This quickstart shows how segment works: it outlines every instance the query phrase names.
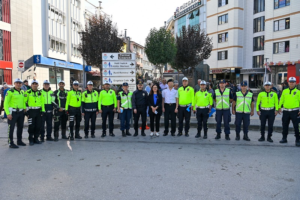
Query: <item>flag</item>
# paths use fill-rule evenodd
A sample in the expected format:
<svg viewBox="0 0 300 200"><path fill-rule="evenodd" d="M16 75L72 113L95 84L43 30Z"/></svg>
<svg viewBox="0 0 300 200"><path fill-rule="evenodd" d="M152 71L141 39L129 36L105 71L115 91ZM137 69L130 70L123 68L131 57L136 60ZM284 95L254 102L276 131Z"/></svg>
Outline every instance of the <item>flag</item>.
<svg viewBox="0 0 300 200"><path fill-rule="evenodd" d="M271 68L270 68L268 63L265 64L267 69L271 72Z"/></svg>

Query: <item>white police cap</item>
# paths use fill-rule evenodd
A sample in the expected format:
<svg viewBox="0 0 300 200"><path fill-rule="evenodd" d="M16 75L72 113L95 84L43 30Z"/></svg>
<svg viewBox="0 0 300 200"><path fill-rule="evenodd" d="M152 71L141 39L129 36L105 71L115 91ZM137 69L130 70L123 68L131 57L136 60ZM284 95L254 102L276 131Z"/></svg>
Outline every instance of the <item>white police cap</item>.
<svg viewBox="0 0 300 200"><path fill-rule="evenodd" d="M39 84L37 80L33 80L31 84L35 83L38 84Z"/></svg>
<svg viewBox="0 0 300 200"><path fill-rule="evenodd" d="M289 82L296 82L296 78L294 77L290 77L289 80Z"/></svg>
<svg viewBox="0 0 300 200"><path fill-rule="evenodd" d="M73 83L73 85L79 85L79 82L75 80Z"/></svg>
<svg viewBox="0 0 300 200"><path fill-rule="evenodd" d="M109 81L104 81L104 85L107 84L111 85L110 84Z"/></svg>
<svg viewBox="0 0 300 200"><path fill-rule="evenodd" d="M60 81L58 82L61 83L65 84L64 80L62 80Z"/></svg>
<svg viewBox="0 0 300 200"><path fill-rule="evenodd" d="M188 79L189 78L185 77L181 80L184 81L184 80L188 81Z"/></svg>
<svg viewBox="0 0 300 200"><path fill-rule="evenodd" d="M206 81L202 80L200 83L200 85L206 85L207 84Z"/></svg>
<svg viewBox="0 0 300 200"><path fill-rule="evenodd" d="M22 80L20 78L16 78L18 79L15 79L14 83L22 83Z"/></svg>
<svg viewBox="0 0 300 200"><path fill-rule="evenodd" d="M93 85L93 82L92 81L88 81L87 84L88 85Z"/></svg>
<svg viewBox="0 0 300 200"><path fill-rule="evenodd" d="M269 83L268 81L264 83L264 86L268 85L272 85L270 81Z"/></svg>
<svg viewBox="0 0 300 200"><path fill-rule="evenodd" d="M49 84L51 83L47 80L44 80L43 84Z"/></svg>

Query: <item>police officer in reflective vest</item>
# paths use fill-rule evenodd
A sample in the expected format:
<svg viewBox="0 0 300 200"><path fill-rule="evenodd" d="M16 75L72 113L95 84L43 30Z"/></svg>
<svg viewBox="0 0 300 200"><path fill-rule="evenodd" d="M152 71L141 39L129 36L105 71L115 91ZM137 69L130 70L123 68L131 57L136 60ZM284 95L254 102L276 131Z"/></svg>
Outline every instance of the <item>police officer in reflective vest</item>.
<svg viewBox="0 0 300 200"><path fill-rule="evenodd" d="M66 113L65 108L66 104L67 94L68 91L64 89L65 85L65 83L62 79L59 83L59 89L57 90L53 93L54 97L53 105L55 109L54 110L54 140L57 141L58 141L59 133L59 127L61 124L61 131L62 139L68 139L66 136L66 126L68 118L68 116Z"/></svg>
<svg viewBox="0 0 300 200"><path fill-rule="evenodd" d="M84 130L85 134L85 138L88 138L89 132L89 122L91 119L91 137L94 138L95 138L95 128L96 118L98 114L98 100L99 96L97 91L95 90L93 90L93 83L92 81L88 81L87 84L87 90L82 93L82 114L84 117L85 123Z"/></svg>
<svg viewBox="0 0 300 200"><path fill-rule="evenodd" d="M110 89L110 84L107 80L104 85L104 90L101 91L99 96L98 105L99 112L102 113L102 126L103 132L101 136L101 137L105 137L106 135L106 123L108 117L109 119L109 135L113 137L115 136L113 132L114 126L113 119L114 121L114 113L116 112L117 104L117 100L116 95L114 90Z"/></svg>
<svg viewBox="0 0 300 200"><path fill-rule="evenodd" d="M70 133L69 134L69 138L70 140L74 140L74 123L76 119L75 132L75 138L78 139L82 139L82 138L79 133L80 127L80 123L82 118L81 115L81 92L79 89L78 91L79 83L78 81L74 81L73 84L73 90L69 91L68 94L65 109L68 114L69 114L69 129Z"/></svg>
<svg viewBox="0 0 300 200"><path fill-rule="evenodd" d="M295 132L296 141L295 142L296 146L300 147L300 142L299 129L298 124L299 126L298 118L300 114L299 110L300 104L300 91L296 89L296 78L294 77L290 77L289 80L289 88L283 90L280 101L279 106L279 113L281 113L281 107L283 115L282 119L283 133L283 137L280 143L287 143L287 138L289 126L290 121L292 121Z"/></svg>
<svg viewBox="0 0 300 200"><path fill-rule="evenodd" d="M141 115L142 121L142 127L141 136L146 136L145 131L144 133L146 126L147 113L148 97L148 93L144 90L143 89L143 83L140 79L140 81L138 81L138 88L137 90L133 92L132 99L132 106L134 110L134 126L135 132L133 136L135 137L138 136L138 124L139 118Z"/></svg>
<svg viewBox="0 0 300 200"><path fill-rule="evenodd" d="M213 98L216 103L216 118L217 125L216 129L217 135L214 139L220 139L221 137L221 127L222 119L223 117L225 137L226 140L230 140L229 133L230 135L230 127L229 123L231 122L230 103L232 102L233 96L230 90L231 89L225 88L226 81L223 78L219 83L219 89L215 90L215 94L214 92Z"/></svg>
<svg viewBox="0 0 300 200"><path fill-rule="evenodd" d="M45 124L46 122L47 130L47 135L46 140L49 141L53 141L53 138L51 137L52 129L53 110L53 101L54 99L53 92L50 87L50 82L47 80L46 79L43 83L43 88L41 91L44 100L45 112L43 115L42 119L42 123L40 131L40 141L43 142L44 142L45 130Z"/></svg>
<svg viewBox="0 0 300 200"><path fill-rule="evenodd" d="M33 80L31 85L31 89L26 91L25 94L25 101L27 105L28 124L29 142L31 146L35 144L41 144L41 143L38 138L40 136L40 132L42 121L43 114L45 114L44 99L42 93L38 88L38 82L37 80Z"/></svg>
<svg viewBox="0 0 300 200"><path fill-rule="evenodd" d="M21 88L22 84L22 80L18 78L13 82L15 87L7 91L4 103L4 108L6 115L7 113L8 125L8 136L9 134L8 143L10 148L20 148L17 146L18 144L20 146L26 146L26 145L22 140L22 136L24 121L24 113L26 109L25 101L24 92ZM13 137L14 130L15 126L16 123L17 125L17 145L16 144L14 144Z"/></svg>
<svg viewBox="0 0 300 200"><path fill-rule="evenodd" d="M178 100L179 104L178 111L179 124L178 131L178 135L176 136L182 136L183 126L183 121L185 118L185 136L187 137L189 136L188 131L189 133L190 123L191 113L193 109L194 101L194 94L195 96L194 90L192 87L188 86L188 78L186 77L185 76L182 80L183 87L182 85L178 90Z"/></svg>
<svg viewBox="0 0 300 200"><path fill-rule="evenodd" d="M123 84L123 91L119 92L118 99L117 97L118 103L118 112L120 113L120 117L121 125L120 129L122 132L122 137L131 136L130 131L129 133L130 125L130 121L132 117L132 95L133 93L128 90L128 83L126 82L124 83Z"/></svg>
<svg viewBox="0 0 300 200"><path fill-rule="evenodd" d="M200 82L200 90L197 92L196 93L194 99L194 106L193 104L194 114L196 111L197 115L196 113L198 123L197 134L195 137L196 138L202 137L201 136L202 124L203 126L204 131L204 135L203 139L207 139L207 129L208 131L207 125L207 121L209 117L209 113L210 113L213 102L212 94L207 91L206 86L206 80L205 82L204 80Z"/></svg>
<svg viewBox="0 0 300 200"><path fill-rule="evenodd" d="M250 140L248 136L248 130L250 123L250 115L253 116L254 114L254 104L253 93L247 90L247 82L243 81L241 84L241 91L237 92L236 93L234 97L232 108L232 112L235 116L236 113L236 119L235 123L236 127L236 140L240 140L241 123L243 122L243 129L244 135L243 140L247 141L251 141Z"/></svg>
<svg viewBox="0 0 300 200"><path fill-rule="evenodd" d="M271 82L265 82L264 85L265 91L260 92L257 99L256 107L257 113L260 117L261 123L261 138L257 141L265 141L265 128L266 122L268 119L268 132L267 141L269 142L273 142L272 137L273 130L273 126L275 118L278 113L278 97L276 92L271 91Z"/></svg>

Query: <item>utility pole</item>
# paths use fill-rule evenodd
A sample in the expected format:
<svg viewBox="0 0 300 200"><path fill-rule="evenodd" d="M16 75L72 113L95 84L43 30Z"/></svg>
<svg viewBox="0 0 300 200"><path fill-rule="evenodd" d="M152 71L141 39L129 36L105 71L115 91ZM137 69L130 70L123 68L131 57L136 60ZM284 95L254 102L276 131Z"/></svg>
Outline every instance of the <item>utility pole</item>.
<svg viewBox="0 0 300 200"><path fill-rule="evenodd" d="M265 60L265 78L264 82L267 82L268 81L267 74L267 66L268 62L267 62L269 58L265 58L266 62Z"/></svg>

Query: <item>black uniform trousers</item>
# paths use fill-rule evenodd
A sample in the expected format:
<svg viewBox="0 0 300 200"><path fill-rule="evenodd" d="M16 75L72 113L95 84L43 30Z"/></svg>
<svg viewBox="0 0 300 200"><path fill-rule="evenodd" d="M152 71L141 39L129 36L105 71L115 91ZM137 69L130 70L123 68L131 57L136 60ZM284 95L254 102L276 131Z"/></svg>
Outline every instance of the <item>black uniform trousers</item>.
<svg viewBox="0 0 300 200"><path fill-rule="evenodd" d="M114 125L114 113L113 108L114 110L114 105L106 106L102 105L101 107L102 111L102 125L103 133L106 133L106 129L108 128L106 126L107 116L109 120L109 133L113 133Z"/></svg>
<svg viewBox="0 0 300 200"><path fill-rule="evenodd" d="M156 114L152 113L150 113L150 128L151 132L155 132L153 131L156 130L156 132L159 132L160 121L161 115ZM154 128L154 122L155 123L155 130ZM150 107L149 109L151 109Z"/></svg>
<svg viewBox="0 0 300 200"><path fill-rule="evenodd" d="M244 134L248 134L248 130L250 123L250 112L249 114L243 113L237 113L236 111L236 117L235 121L236 129L236 133L239 134L241 130L241 125L243 122L243 130Z"/></svg>
<svg viewBox="0 0 300 200"><path fill-rule="evenodd" d="M261 134L264 135L265 133L265 128L267 120L268 120L268 135L272 136L273 130L273 126L275 118L275 109L271 109L273 110L263 110L259 111L261 112L260 118L261 122Z"/></svg>
<svg viewBox="0 0 300 200"><path fill-rule="evenodd" d="M147 111L147 106L145 105L141 106L136 106L137 111L136 115L134 112L134 128L136 132L138 129L138 122L141 115L142 121L142 131L144 131L146 127Z"/></svg>
<svg viewBox="0 0 300 200"><path fill-rule="evenodd" d="M209 116L209 108L197 108L196 116L197 118L198 123L198 127L197 128L198 132L201 132L202 128L203 125L204 132L207 133L208 127L207 128L207 123Z"/></svg>
<svg viewBox="0 0 300 200"><path fill-rule="evenodd" d="M172 134L176 132L176 112L175 114L176 103L170 104L165 103L164 106L165 110L164 117L165 128L164 133L166 133L166 135L169 131L169 116L171 119L171 132Z"/></svg>
<svg viewBox="0 0 300 200"><path fill-rule="evenodd" d="M68 116L65 111L60 112L58 109L55 109L54 112L54 132L58 132L59 131L59 127L61 124L61 129L64 130L66 130L66 125L68 120Z"/></svg>
<svg viewBox="0 0 300 200"><path fill-rule="evenodd" d="M71 137L74 133L74 124L76 121L75 130L75 134L79 134L80 124L80 123L82 119L80 106L79 108L71 107L69 107L69 126Z"/></svg>
<svg viewBox="0 0 300 200"><path fill-rule="evenodd" d="M12 112L12 120L9 120L8 118L8 143L10 144L14 143L13 140L13 135L16 122L17 124L17 140L19 143L22 139L22 135L24 122L24 111L21 111L17 112Z"/></svg>
<svg viewBox="0 0 300 200"><path fill-rule="evenodd" d="M178 129L179 133L182 133L183 129L183 121L185 118L185 133L188 133L190 126L191 110L190 112L188 111L187 110L188 107L180 107L179 105L178 112L179 125Z"/></svg>
<svg viewBox="0 0 300 200"><path fill-rule="evenodd" d="M50 138L51 137L52 129L52 124L53 114L52 109L51 111L47 111L43 114L42 118L42 122L40 132L40 137L43 138L44 138L45 134L45 124L46 122L47 130L47 138Z"/></svg>
<svg viewBox="0 0 300 200"><path fill-rule="evenodd" d="M28 125L29 141L32 141L34 139L38 139L38 138L40 135L40 130L42 122L42 116L41 109L31 109L27 111L28 115Z"/></svg>
<svg viewBox="0 0 300 200"><path fill-rule="evenodd" d="M95 133L95 126L96 120L97 114L96 116L96 111L92 112L85 112L84 115L85 125L84 129L85 135L88 135L89 131L89 124L91 120L91 135L94 135Z"/></svg>
<svg viewBox="0 0 300 200"><path fill-rule="evenodd" d="M282 123L283 129L283 138L285 139L287 138L289 126L290 120L292 121L295 133L295 136L298 141L299 139L299 135L298 118L298 110L294 111L283 111Z"/></svg>

